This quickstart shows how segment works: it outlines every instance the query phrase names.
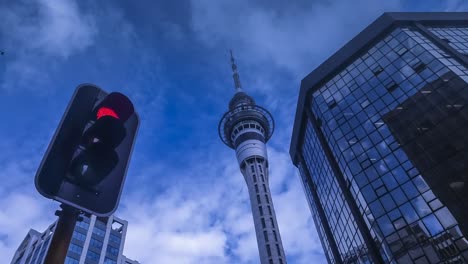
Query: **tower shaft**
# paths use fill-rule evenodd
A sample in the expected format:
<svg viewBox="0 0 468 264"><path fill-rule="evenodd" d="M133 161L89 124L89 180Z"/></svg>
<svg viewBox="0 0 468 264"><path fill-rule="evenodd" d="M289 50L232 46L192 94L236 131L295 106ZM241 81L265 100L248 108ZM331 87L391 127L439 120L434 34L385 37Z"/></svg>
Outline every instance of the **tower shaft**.
<svg viewBox="0 0 468 264"><path fill-rule="evenodd" d="M247 119L236 124L233 129L232 136L240 169L247 184L254 223L261 264L286 264L284 251L271 196L269 185L268 159L264 135L265 131L259 122ZM244 107L244 111L248 111L249 107Z"/></svg>
<svg viewBox="0 0 468 264"><path fill-rule="evenodd" d="M267 161L261 157L250 157L243 162L241 171L247 184L249 193L251 206L260 258L261 264L286 264L284 251L280 234L277 223L275 211L271 196L269 185L269 178L267 165Z"/></svg>
<svg viewBox="0 0 468 264"><path fill-rule="evenodd" d="M268 159L267 154L266 143L272 135L274 128L274 122L270 113L265 109L257 105L253 99L241 90L239 77L235 63L231 53L231 58L235 88L236 92L229 104L229 111L225 113L221 120L218 128L220 137L225 144L236 151L236 155L240 169L247 184L249 195L261 264L286 264L286 260L278 225L269 186Z"/></svg>

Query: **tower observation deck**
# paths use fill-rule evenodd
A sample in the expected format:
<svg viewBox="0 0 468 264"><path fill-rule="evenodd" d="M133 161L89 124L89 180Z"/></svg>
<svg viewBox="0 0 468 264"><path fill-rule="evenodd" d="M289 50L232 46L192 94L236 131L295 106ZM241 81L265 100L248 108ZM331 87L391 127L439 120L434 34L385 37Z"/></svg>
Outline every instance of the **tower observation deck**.
<svg viewBox="0 0 468 264"><path fill-rule="evenodd" d="M272 115L265 109L257 105L252 97L243 92L240 81L235 62L231 51L231 60L235 89L235 93L229 104L229 110L225 113L220 122L218 128L219 135L222 141L229 147L235 150L240 169L247 184L255 229L261 264L286 264L286 260L277 221L269 186L268 160L266 146L267 141L271 138L274 130L274 121Z"/></svg>

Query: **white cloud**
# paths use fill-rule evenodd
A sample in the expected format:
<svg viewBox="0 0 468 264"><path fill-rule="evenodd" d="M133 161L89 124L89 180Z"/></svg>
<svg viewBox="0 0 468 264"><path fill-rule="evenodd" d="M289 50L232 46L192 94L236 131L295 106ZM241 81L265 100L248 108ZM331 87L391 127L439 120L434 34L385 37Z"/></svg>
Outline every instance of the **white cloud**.
<svg viewBox="0 0 468 264"><path fill-rule="evenodd" d="M4 73L4 79L0 86L3 90L12 91L20 89L35 90L49 81L50 75L58 65L57 64L73 55L81 52L93 45L97 32L95 21L91 15L82 11L74 0L58 1L37 0L28 2L17 1L1 8L0 13L2 20L0 24L0 33L4 40L1 47L5 54L2 59L7 61Z"/></svg>
<svg viewBox="0 0 468 264"><path fill-rule="evenodd" d="M446 3L446 7L445 11L450 12L460 12L467 11L468 9L468 4L466 1L462 0L447 0Z"/></svg>
<svg viewBox="0 0 468 264"><path fill-rule="evenodd" d="M342 0L334 1L320 1L303 7L299 4L278 6L262 6L246 0L234 1L223 0L223 1L195 0L191 2L193 8L192 27L199 40L209 47L233 47L239 50L243 57L248 58L249 64L262 65L268 65L268 70L273 64L288 71L301 78L311 71L313 66L317 66L320 61L324 60L348 40L385 11L393 11L401 6L397 0L375 2L367 0L349 1ZM259 78L256 74L253 79Z"/></svg>
<svg viewBox="0 0 468 264"><path fill-rule="evenodd" d="M75 52L79 52L92 45L97 31L93 18L88 14L81 12L76 2L72 0L60 1L35 0L27 3L17 2L1 9L0 13L3 19L1 29L8 37L6 43L6 54L17 54L25 52L30 52L34 54L41 54L66 58Z"/></svg>
<svg viewBox="0 0 468 264"><path fill-rule="evenodd" d="M128 207L120 213L130 224L125 248L126 254L146 263L225 263L224 248L227 237L220 227L211 223L210 215L213 211L206 206L203 201L198 200L192 196L182 198L180 193L186 191L186 188L175 190L169 193L160 194L157 199L152 199L142 203L141 198L130 199L127 203Z"/></svg>
<svg viewBox="0 0 468 264"><path fill-rule="evenodd" d="M184 162L184 167L175 169L162 165L155 165L147 169L142 169L145 179L157 179L160 174L170 172L171 177L179 180L164 192L153 195L148 191L151 185L136 189L132 188L128 190L117 215L129 221L129 225L125 250L126 255L147 263L175 264L186 263L258 263L259 256L247 190L245 183L236 163L234 152L227 151L219 152L217 148L209 150L219 155L194 155ZM298 176L294 174L295 168L290 164L289 155L269 147L271 169L270 182L279 225L286 253L293 263L306 263L311 260L323 261L322 250L312 222ZM141 181L137 176L134 180ZM204 160L199 159L203 156Z"/></svg>
<svg viewBox="0 0 468 264"><path fill-rule="evenodd" d="M42 231L55 220L54 209L57 205L42 197L35 191L33 180L34 173L27 161L25 162L17 162L11 161L9 162L4 162L0 164L0 179L2 179L2 184L0 188L0 255L5 259L10 260L21 242L31 227Z"/></svg>
<svg viewBox="0 0 468 264"><path fill-rule="evenodd" d="M146 192L141 193L131 192L123 203L122 209L117 213L130 222L125 250L127 255L137 258L142 262L154 263L229 263L228 258L225 253L225 249L227 242L227 236L222 208L233 208L224 206L230 203L231 196L225 191L222 180L217 180L209 190L196 182L187 178L189 176L196 178L207 172L213 176L216 172L216 168L212 171L205 171L202 164L191 164L181 170L161 169L158 165L155 171L145 170L145 177L154 178L162 171L171 171L171 177L180 179L178 186L174 186L154 197ZM231 211L231 215L237 215Z"/></svg>

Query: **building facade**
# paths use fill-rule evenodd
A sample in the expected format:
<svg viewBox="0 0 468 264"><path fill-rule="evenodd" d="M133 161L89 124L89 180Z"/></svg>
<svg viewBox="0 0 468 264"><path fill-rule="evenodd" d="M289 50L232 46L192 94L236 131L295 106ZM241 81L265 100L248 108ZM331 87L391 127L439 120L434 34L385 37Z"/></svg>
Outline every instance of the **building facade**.
<svg viewBox="0 0 468 264"><path fill-rule="evenodd" d="M286 260L272 199L269 186L269 166L266 147L267 142L273 134L274 126L274 122L270 113L265 109L257 105L252 97L243 92L241 86L235 63L231 52L231 58L234 81L236 90L234 95L229 104L229 111L225 113L219 124L218 130L221 140L228 146L236 151L236 155L240 169L247 184L249 195L261 264L286 264Z"/></svg>
<svg viewBox="0 0 468 264"><path fill-rule="evenodd" d="M468 263L468 37L468 13L385 13L321 65L302 80L290 151L292 160L299 170L313 218L329 263Z"/></svg>
<svg viewBox="0 0 468 264"><path fill-rule="evenodd" d="M106 218L101 218L91 215L90 217L84 216L82 221L77 222L72 237L65 262L65 264L138 264L138 262L128 259L123 255L123 251L128 222L113 216ZM56 226L56 221L41 233L32 229L28 233L17 250L10 264L43 264Z"/></svg>

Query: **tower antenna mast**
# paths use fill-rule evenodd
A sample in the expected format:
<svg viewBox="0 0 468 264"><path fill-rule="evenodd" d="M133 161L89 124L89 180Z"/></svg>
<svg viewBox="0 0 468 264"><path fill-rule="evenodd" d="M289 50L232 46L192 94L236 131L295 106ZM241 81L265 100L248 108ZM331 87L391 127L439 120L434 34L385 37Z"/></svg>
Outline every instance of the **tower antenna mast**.
<svg viewBox="0 0 468 264"><path fill-rule="evenodd" d="M242 91L242 87L240 82L240 78L237 70L237 66L234 59L232 50L231 48L230 53L231 66L233 73L234 85L237 93Z"/></svg>

